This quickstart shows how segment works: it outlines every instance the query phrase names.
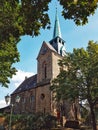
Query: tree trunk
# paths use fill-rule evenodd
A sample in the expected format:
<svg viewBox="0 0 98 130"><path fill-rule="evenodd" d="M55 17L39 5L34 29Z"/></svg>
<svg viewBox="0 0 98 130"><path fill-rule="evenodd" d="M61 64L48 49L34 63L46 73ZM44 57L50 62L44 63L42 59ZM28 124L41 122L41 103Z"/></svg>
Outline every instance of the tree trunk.
<svg viewBox="0 0 98 130"><path fill-rule="evenodd" d="M90 103L90 108L92 121L93 130L97 130L96 121L94 110L94 106L91 104Z"/></svg>

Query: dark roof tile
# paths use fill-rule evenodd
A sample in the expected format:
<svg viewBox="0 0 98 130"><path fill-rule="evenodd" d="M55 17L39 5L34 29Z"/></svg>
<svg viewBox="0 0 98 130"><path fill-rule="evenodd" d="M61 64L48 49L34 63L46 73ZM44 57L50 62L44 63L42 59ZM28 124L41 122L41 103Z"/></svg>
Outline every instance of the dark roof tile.
<svg viewBox="0 0 98 130"><path fill-rule="evenodd" d="M30 77L25 79L19 86L11 95L14 94L22 92L36 87L37 81L37 75L37 74Z"/></svg>

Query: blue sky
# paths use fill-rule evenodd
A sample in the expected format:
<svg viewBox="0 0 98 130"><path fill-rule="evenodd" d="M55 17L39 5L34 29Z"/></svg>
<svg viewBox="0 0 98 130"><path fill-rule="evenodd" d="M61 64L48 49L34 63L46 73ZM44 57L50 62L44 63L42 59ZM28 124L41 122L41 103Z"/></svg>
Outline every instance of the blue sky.
<svg viewBox="0 0 98 130"><path fill-rule="evenodd" d="M13 76L12 80L11 78L11 83L9 84L9 88L0 87L0 108L6 106L4 99L4 95L5 97L8 93L11 94L16 88L25 78L25 76L29 77L30 76L36 73L37 73L37 61L36 59L40 49L43 42L44 41L48 42L49 41L53 38L53 32L55 17L56 7L56 3L55 5L56 0L53 0L50 4L49 8L50 6L49 14L51 22L51 29L49 30L42 30L41 28L41 33L40 35L36 37L26 36L21 37L21 41L18 44L18 50L20 53L20 62L13 65L17 68L18 71L16 76ZM65 20L61 15L61 6L58 4L57 3L58 9L58 15L60 23L62 38L66 41L65 46L67 52L72 52L73 48L82 48L80 47L86 48L89 40L93 40L94 42L98 41L98 11L97 9L94 15L89 17L89 23L83 26L76 26L74 22L71 20Z"/></svg>

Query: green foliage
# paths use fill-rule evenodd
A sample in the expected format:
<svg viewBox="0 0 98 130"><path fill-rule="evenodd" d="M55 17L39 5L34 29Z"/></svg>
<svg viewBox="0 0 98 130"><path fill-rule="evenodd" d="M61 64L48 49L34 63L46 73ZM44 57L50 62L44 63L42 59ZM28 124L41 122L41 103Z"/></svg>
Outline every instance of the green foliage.
<svg viewBox="0 0 98 130"><path fill-rule="evenodd" d="M50 27L50 21L49 17L48 12L49 7L48 7L51 0L9 0L11 1L5 0L0 0L0 82L2 86L8 87L9 79L10 78L15 74L16 70L16 69L12 67L13 65L13 63L15 63L19 61L19 54L17 48L17 44L19 41L21 36L26 35L34 36L38 36L40 34L40 30L41 28L45 29L45 28L49 29ZM73 0L66 0L68 1L62 0L58 0L63 7L62 15L63 15L65 19L72 19L78 25L83 25L87 23L88 21L88 16L90 16L90 14L94 14L98 4L98 0ZM6 47L1 47L4 46ZM10 58L9 56L10 54Z"/></svg>
<svg viewBox="0 0 98 130"><path fill-rule="evenodd" d="M98 44L93 42L94 41L90 41L88 44L87 50L82 49L84 48L79 49L75 49L74 48L73 53L67 53L67 56L64 57L62 61L61 59L59 63L61 69L60 73L54 81L53 79L53 84L51 88L54 92L57 92L57 96L58 100L63 99L69 99L73 100L79 97L80 97L81 100L89 99L90 97L90 101L92 101L95 106L95 101L97 100L98 94L98 74ZM74 91L71 91L72 90Z"/></svg>
<svg viewBox="0 0 98 130"><path fill-rule="evenodd" d="M44 28L44 29L49 26L50 22L49 17L46 11L48 11L49 7L48 9L48 3L52 1L50 0L41 0L43 1L35 0L28 0L30 1L25 0L21 0L21 3L20 16L23 16L23 21L22 25L24 32L25 33L23 34L32 35L32 32L34 36L37 36L40 32L40 28Z"/></svg>
<svg viewBox="0 0 98 130"><path fill-rule="evenodd" d="M89 17L92 13L92 15L94 14L96 9L97 9L98 5L98 0L65 0L67 1L63 0L59 0L61 5L63 6L63 8L62 15L63 15L65 19L73 19L76 25L83 25L87 23L88 23L88 15Z"/></svg>
<svg viewBox="0 0 98 130"><path fill-rule="evenodd" d="M16 70L13 66L12 68L12 64L18 62L19 60L19 54L17 50L17 48L16 39L12 36L9 37L11 38L7 40L9 41L5 40L0 43L0 82L2 85L3 86L8 87L9 79L10 78L12 78L12 75L15 74Z"/></svg>
<svg viewBox="0 0 98 130"><path fill-rule="evenodd" d="M0 82L2 86L8 87L9 79L10 78L12 78L12 75L15 74L16 70L13 66L12 68L12 64L18 62L19 60L19 54L17 48L17 44L19 41L19 36L21 33L22 28L21 27L17 22L18 18L19 20L19 16L18 12L19 14L18 6L17 2L9 1L11 2L9 2L5 0L3 1L4 0L0 1Z"/></svg>
<svg viewBox="0 0 98 130"><path fill-rule="evenodd" d="M93 42L94 41L89 41L88 46L86 50L82 48L80 49L75 49L74 48L73 53L69 53L62 59L64 60L60 60L59 64L61 69L60 73L57 77L57 78L53 80L52 84L51 89L55 94L54 94L56 99L59 101L62 100L68 100L75 101L75 99L80 99L78 100L83 101L87 100L91 111L92 119L94 121L94 109L98 100L98 44ZM94 123L96 122L92 122Z"/></svg>
<svg viewBox="0 0 98 130"><path fill-rule="evenodd" d="M42 129L46 130L49 130L54 127L55 127L56 121L56 117L52 116L48 114L38 113L34 114L28 115L13 115L12 118L12 124L13 130L18 130L16 129L23 130L44 130ZM6 127L8 127L7 125L9 122L9 116L7 116L6 119L5 123Z"/></svg>
<svg viewBox="0 0 98 130"><path fill-rule="evenodd" d="M40 28L44 28L44 29L49 26L50 23L48 15L46 12L47 10L48 12L48 3L52 0L46 0L48 1L43 0L43 1L32 0L26 1L28 0L21 0L21 2L20 4L18 0L9 0L11 1L5 0L1 0L0 3L0 84L3 86L8 87L8 83L10 82L9 78L13 78L11 77L16 73L16 69L13 67L13 63L15 63L19 61L19 53L17 49L17 43L19 42L20 38L20 36L25 35L37 36L40 32Z"/></svg>
<svg viewBox="0 0 98 130"><path fill-rule="evenodd" d="M45 28L47 24L48 26L50 23L48 15L46 11L48 11L48 3L52 0L46 0L48 1L42 0L44 1L31 0L27 1L25 0L21 0L21 3L17 2L19 1L13 0L9 1L5 0L1 0L0 7L0 35L1 39L9 38L10 34L11 34L16 38L18 38L23 35L31 35L32 37L32 33L33 31L33 35L36 36L39 34L40 28Z"/></svg>

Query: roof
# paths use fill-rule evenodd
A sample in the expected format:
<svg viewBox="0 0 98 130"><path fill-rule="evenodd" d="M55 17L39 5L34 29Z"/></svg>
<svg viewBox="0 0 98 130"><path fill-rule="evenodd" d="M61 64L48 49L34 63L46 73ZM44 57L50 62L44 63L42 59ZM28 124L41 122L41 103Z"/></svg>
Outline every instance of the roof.
<svg viewBox="0 0 98 130"><path fill-rule="evenodd" d="M51 51L57 52L50 43L47 43L45 42L50 50L53 50Z"/></svg>
<svg viewBox="0 0 98 130"><path fill-rule="evenodd" d="M41 53L41 51L44 47L45 46L48 48L50 48L48 49L52 51L50 52L54 52L57 53L57 52L51 44L46 42L47 41L43 41L43 43L38 55L37 58L38 60L38 58Z"/></svg>
<svg viewBox="0 0 98 130"><path fill-rule="evenodd" d="M19 86L11 95L25 91L36 87L37 81L37 75L37 74L30 77L25 79Z"/></svg>
<svg viewBox="0 0 98 130"><path fill-rule="evenodd" d="M9 105L7 106L6 106L2 108L0 108L0 113L9 112L10 112L10 110L11 106Z"/></svg>

